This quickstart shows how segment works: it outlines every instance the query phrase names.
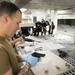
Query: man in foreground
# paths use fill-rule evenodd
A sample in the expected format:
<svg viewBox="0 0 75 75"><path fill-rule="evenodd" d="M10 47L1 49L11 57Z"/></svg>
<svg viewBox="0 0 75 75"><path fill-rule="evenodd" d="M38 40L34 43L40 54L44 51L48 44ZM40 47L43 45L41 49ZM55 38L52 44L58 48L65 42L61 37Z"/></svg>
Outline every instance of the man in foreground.
<svg viewBox="0 0 75 75"><path fill-rule="evenodd" d="M7 38L9 38L13 36L15 32L19 29L19 25L21 21L22 17L22 14L20 10L17 6L10 2L2 1L4 2L0 2L0 75L29 75L29 71L28 73L30 67L34 66L38 61L38 58L37 57L33 57L32 54L33 53L30 53L22 57L16 54L12 46L8 41ZM27 62L26 63L23 69L21 70L19 67L18 62L22 62L23 61Z"/></svg>

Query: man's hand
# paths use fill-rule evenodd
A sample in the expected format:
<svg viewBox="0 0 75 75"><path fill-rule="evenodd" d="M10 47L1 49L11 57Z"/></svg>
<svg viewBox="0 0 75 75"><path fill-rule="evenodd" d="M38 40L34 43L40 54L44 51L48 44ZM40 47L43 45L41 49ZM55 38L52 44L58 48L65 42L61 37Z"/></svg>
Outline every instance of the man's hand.
<svg viewBox="0 0 75 75"><path fill-rule="evenodd" d="M31 55L30 55L27 60L27 61L30 65L32 68L34 66L39 62L40 58L35 57Z"/></svg>
<svg viewBox="0 0 75 75"><path fill-rule="evenodd" d="M22 60L23 62L27 62L29 56L33 54L31 53L27 53L29 54L26 54L22 56Z"/></svg>
<svg viewBox="0 0 75 75"><path fill-rule="evenodd" d="M16 39L18 40L17 41L25 40L22 38L24 37L20 37Z"/></svg>
<svg viewBox="0 0 75 75"><path fill-rule="evenodd" d="M40 60L41 59L33 56L31 55L34 53L29 53L27 54L22 56L22 61L24 62L28 62L30 65L32 67L37 64Z"/></svg>

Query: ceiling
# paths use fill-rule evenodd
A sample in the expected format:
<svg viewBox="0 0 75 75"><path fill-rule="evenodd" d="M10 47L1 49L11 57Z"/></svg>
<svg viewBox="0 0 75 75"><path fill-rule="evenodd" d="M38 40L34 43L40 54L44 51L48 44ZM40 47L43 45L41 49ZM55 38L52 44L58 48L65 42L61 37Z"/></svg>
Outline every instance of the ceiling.
<svg viewBox="0 0 75 75"><path fill-rule="evenodd" d="M70 9L75 7L75 0L31 0L31 1L27 3L24 7L33 9L33 8L37 9L41 8L41 9L45 8L43 9Z"/></svg>
<svg viewBox="0 0 75 75"><path fill-rule="evenodd" d="M75 8L75 0L7 0L5 1L10 1L14 3L19 7L21 8L22 7L29 9L57 9L55 10L60 9L71 9ZM2 0L0 0L0 1L4 1Z"/></svg>
<svg viewBox="0 0 75 75"><path fill-rule="evenodd" d="M26 6L26 3L30 0L0 0L0 2L3 1L7 1L12 2L18 6L20 8L24 6L25 4Z"/></svg>

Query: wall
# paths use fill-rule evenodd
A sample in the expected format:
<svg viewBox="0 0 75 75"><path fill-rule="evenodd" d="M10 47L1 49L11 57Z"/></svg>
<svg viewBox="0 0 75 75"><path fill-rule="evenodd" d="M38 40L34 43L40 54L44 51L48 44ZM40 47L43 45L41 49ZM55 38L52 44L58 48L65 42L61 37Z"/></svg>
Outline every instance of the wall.
<svg viewBox="0 0 75 75"><path fill-rule="evenodd" d="M56 13L58 14L57 19L75 19L75 10L60 10Z"/></svg>
<svg viewBox="0 0 75 75"><path fill-rule="evenodd" d="M75 10L60 10L56 13L58 14L57 19L59 19L58 22L59 26L61 24L67 25L71 25L69 26L74 25L75 25Z"/></svg>
<svg viewBox="0 0 75 75"><path fill-rule="evenodd" d="M31 12L33 17L37 17L37 21L42 21L40 20L45 19L45 9L31 9Z"/></svg>

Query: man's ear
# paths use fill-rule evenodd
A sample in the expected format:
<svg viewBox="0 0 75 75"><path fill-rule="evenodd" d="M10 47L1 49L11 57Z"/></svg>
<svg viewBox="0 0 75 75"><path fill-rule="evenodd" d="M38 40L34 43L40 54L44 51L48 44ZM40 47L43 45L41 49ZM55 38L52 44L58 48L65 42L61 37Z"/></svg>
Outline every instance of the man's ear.
<svg viewBox="0 0 75 75"><path fill-rule="evenodd" d="M9 16L6 14L4 16L3 14L2 21L5 23L9 22L8 21Z"/></svg>

